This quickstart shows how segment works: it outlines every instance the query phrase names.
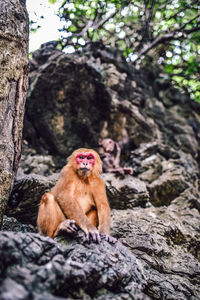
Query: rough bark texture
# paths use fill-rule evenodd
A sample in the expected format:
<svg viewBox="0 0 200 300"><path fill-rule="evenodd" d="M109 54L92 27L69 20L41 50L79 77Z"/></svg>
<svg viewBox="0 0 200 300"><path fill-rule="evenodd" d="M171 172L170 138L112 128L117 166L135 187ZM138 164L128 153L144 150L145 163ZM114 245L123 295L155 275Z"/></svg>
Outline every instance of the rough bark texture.
<svg viewBox="0 0 200 300"><path fill-rule="evenodd" d="M0 0L0 82L0 226L11 188L12 188L13 180L18 167L19 160L21 152L21 146L23 121L25 100L27 87L28 71L28 35L29 29L27 12L23 1L17 0Z"/></svg>

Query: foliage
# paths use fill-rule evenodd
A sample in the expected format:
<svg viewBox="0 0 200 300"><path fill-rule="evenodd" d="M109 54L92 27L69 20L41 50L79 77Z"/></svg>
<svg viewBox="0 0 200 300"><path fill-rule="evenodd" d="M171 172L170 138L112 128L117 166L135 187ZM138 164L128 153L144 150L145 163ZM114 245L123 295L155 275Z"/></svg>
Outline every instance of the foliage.
<svg viewBox="0 0 200 300"><path fill-rule="evenodd" d="M41 28L41 25L39 25L39 21L40 19L44 19L44 16L42 15L37 15L35 12L34 15L30 21L29 22L30 31L32 34L37 32L38 29Z"/></svg>
<svg viewBox="0 0 200 300"><path fill-rule="evenodd" d="M33 33L35 33L41 26L36 23L39 21L36 21L30 20L29 24L30 28L30 32Z"/></svg>
<svg viewBox="0 0 200 300"><path fill-rule="evenodd" d="M77 49L92 41L100 41L105 44L122 50L125 56L136 65L144 64L150 62L161 66L166 76L171 77L175 85L188 90L194 98L200 101L199 71L200 37L200 16L199 11L200 5L198 0L138 0L134 1L128 0L64 0L60 8L59 13L60 18L66 21L65 25L61 30L64 34L61 42L62 48L71 47ZM48 0L54 2L57 0Z"/></svg>

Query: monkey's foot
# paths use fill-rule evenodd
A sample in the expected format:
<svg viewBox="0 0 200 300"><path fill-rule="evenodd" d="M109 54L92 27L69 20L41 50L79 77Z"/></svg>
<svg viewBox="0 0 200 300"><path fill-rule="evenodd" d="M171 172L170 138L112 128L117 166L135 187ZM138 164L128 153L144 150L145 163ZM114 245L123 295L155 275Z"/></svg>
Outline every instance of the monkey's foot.
<svg viewBox="0 0 200 300"><path fill-rule="evenodd" d="M91 240L97 243L100 243L101 241L101 237L98 231L89 231L86 235L86 237L84 241L85 242L90 242Z"/></svg>
<svg viewBox="0 0 200 300"><path fill-rule="evenodd" d="M109 235L105 234L101 234L101 237L107 241L107 242L115 244L117 241L117 239Z"/></svg>
<svg viewBox="0 0 200 300"><path fill-rule="evenodd" d="M70 234L75 233L78 229L78 228L74 220L66 219L66 220L62 222L59 226L57 230L57 235L62 232L63 234L63 232L70 233Z"/></svg>

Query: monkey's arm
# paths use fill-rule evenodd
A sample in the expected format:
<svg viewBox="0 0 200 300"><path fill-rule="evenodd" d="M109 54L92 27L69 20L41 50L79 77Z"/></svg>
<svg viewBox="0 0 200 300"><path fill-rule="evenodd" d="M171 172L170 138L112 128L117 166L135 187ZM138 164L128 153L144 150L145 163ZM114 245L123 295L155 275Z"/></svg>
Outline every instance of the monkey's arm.
<svg viewBox="0 0 200 300"><path fill-rule="evenodd" d="M100 177L96 182L93 188L93 194L97 209L99 225L98 228L100 233L109 235L110 233L110 209L107 198L106 193L105 186L103 181Z"/></svg>
<svg viewBox="0 0 200 300"><path fill-rule="evenodd" d="M121 150L119 145L116 141L115 145L116 149L116 153L117 152L115 157L114 160L114 164L115 168L120 168L120 160Z"/></svg>
<svg viewBox="0 0 200 300"><path fill-rule="evenodd" d="M109 173L115 173L122 174L123 176L124 172L124 169L121 167L117 167L119 168L109 168L105 170Z"/></svg>
<svg viewBox="0 0 200 300"><path fill-rule="evenodd" d="M102 179L100 178L99 178L96 183L94 187L93 194L95 201L97 209L99 225L98 228L101 235L105 237L106 241L110 242L111 243L116 243L117 241L114 237L110 236L110 209L107 198L106 194L105 185Z"/></svg>

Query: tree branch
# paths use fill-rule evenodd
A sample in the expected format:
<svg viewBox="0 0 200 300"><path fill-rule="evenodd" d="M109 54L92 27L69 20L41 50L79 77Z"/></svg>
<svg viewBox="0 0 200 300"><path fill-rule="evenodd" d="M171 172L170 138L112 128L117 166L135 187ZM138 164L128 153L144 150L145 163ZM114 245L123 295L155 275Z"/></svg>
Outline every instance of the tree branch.
<svg viewBox="0 0 200 300"><path fill-rule="evenodd" d="M145 54L150 50L156 46L160 43L164 43L165 41L170 40L175 37L176 32L170 32L172 33L168 33L161 36L159 36L152 42L143 47L143 49L138 53L138 57L137 58L134 62L135 63L137 61Z"/></svg>
<svg viewBox="0 0 200 300"><path fill-rule="evenodd" d="M184 29L184 33L189 34L200 30L200 26L198 26L196 27L191 29L185 30Z"/></svg>
<svg viewBox="0 0 200 300"><path fill-rule="evenodd" d="M196 1L191 2L193 3L188 4L183 7L178 11L175 13L173 14L175 15L170 16L167 18L165 19L168 20L175 18L174 19L179 15L177 14L180 14L182 12L186 11L187 9L191 9L192 7L190 6L198 3L198 1L194 0Z"/></svg>
<svg viewBox="0 0 200 300"><path fill-rule="evenodd" d="M182 73L168 73L166 74L170 77L177 76L182 77L188 80L192 79L191 78L191 76L189 75L185 75L187 74L180 72Z"/></svg>
<svg viewBox="0 0 200 300"><path fill-rule="evenodd" d="M166 6L174 1L175 0L169 0L169 1L159 6L156 10L159 11L166 7Z"/></svg>
<svg viewBox="0 0 200 300"><path fill-rule="evenodd" d="M124 8L124 6L122 6L114 12L109 15L104 19L100 20L94 24L92 26L93 29L95 30L103 26L108 20L112 18ZM131 1L131 0L130 0L126 2L127 7L130 3Z"/></svg>
<svg viewBox="0 0 200 300"><path fill-rule="evenodd" d="M189 21L185 23L178 29L175 31L182 31L186 26L199 17L200 17L200 14L198 14L193 18L189 20Z"/></svg>
<svg viewBox="0 0 200 300"><path fill-rule="evenodd" d="M81 36L85 35L89 28L91 28L91 27L93 23L92 19L91 21L90 19L87 24L80 33L76 34L77 37L83 37Z"/></svg>
<svg viewBox="0 0 200 300"><path fill-rule="evenodd" d="M171 32L165 34L161 36L156 37L152 42L144 46L142 50L138 53L138 56L134 62L134 63L137 61L150 50L155 47L159 44L175 38L180 39L184 38L184 34L188 34L192 32L197 31L199 27L196 27L192 29L188 30L183 30L186 26L199 17L200 16L199 14L192 18L192 19L185 23L179 28Z"/></svg>

